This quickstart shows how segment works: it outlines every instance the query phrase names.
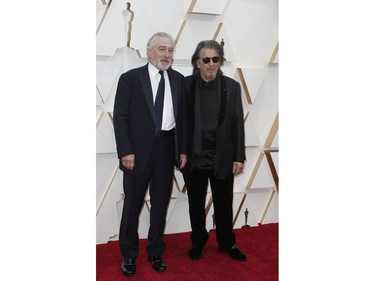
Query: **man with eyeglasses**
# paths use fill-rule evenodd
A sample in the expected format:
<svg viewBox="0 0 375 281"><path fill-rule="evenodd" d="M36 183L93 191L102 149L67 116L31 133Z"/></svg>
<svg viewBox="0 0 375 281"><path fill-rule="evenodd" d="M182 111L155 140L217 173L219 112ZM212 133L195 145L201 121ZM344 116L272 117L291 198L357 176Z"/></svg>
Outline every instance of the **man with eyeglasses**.
<svg viewBox="0 0 375 281"><path fill-rule="evenodd" d="M243 113L241 97L241 89L238 82L224 75L220 68L224 60L224 52L222 46L214 40L207 40L199 43L192 57L193 74L185 78L185 88L188 131L188 163L182 171L187 189L188 196L190 220L192 231L190 235L192 246L188 253L191 260L197 260L201 258L203 249L209 237L206 227L206 220L205 205L208 186L208 181L212 191L216 229L216 237L219 251L228 253L231 258L240 261L246 261L246 257L236 245L235 235L233 231L233 186L234 176L239 175L243 172L245 157Z"/></svg>

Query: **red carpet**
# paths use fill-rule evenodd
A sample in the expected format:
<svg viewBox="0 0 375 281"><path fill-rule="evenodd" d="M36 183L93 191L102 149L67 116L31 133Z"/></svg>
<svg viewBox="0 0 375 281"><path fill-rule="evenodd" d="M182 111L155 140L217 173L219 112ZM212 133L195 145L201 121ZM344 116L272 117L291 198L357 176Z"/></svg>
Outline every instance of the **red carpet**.
<svg viewBox="0 0 375 281"><path fill-rule="evenodd" d="M254 281L278 281L278 224L267 224L256 227L239 229L235 229L237 246L247 255L247 262L240 262L230 259L229 254L218 252L215 233L211 230L208 242L204 250L202 259L195 261L191 261L188 257L188 251L191 245L189 233L168 234L165 237L167 247L163 257L167 265L167 271L162 273L157 272L152 269L151 264L147 262L146 249L147 240L144 239L140 240L139 249L139 255L136 261L137 271L135 275L131 277L127 277L123 275L120 269L122 258L119 248L118 241L110 242L106 244L101 244L96 246L97 261L96 270L97 281L143 280L198 281L202 280L207 281L229 280Z"/></svg>

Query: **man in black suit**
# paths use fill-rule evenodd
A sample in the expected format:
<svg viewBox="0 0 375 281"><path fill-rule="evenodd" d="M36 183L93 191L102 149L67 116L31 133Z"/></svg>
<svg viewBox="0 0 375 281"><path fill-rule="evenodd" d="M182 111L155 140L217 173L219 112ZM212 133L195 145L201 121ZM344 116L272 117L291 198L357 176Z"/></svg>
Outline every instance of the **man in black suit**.
<svg viewBox="0 0 375 281"><path fill-rule="evenodd" d="M181 170L187 162L186 151L186 125L184 117L183 106L184 76L171 68L175 46L173 38L167 33L160 32L153 35L147 43L147 54L149 63L145 65L122 74L119 80L115 100L113 117L118 156L120 163L120 168L124 173L124 190L125 198L122 215L119 238L120 249L123 257L121 269L124 274L128 276L135 274L136 270L135 262L138 254L138 232L139 216L143 205L146 192L149 185L151 207L150 212L150 225L148 235L147 254L154 269L160 272L166 271L166 265L161 255L165 249L163 237L166 221L166 216L171 193L174 170L174 165Z"/></svg>
<svg viewBox="0 0 375 281"><path fill-rule="evenodd" d="M201 258L203 249L208 239L208 233L206 229L205 201L209 180L213 198L216 231L216 239L220 251L228 253L234 260L246 261L246 256L238 248L235 243L235 235L233 231L233 177L243 172L245 157L243 113L241 97L241 91L239 83L228 77L224 76L220 68L224 59L224 52L222 46L214 40L207 40L199 43L192 57L191 62L193 66L193 75L186 77L186 97L188 128L188 157L189 161L183 171L188 194L190 220L192 231L190 235L192 247L189 251L189 259L196 260Z"/></svg>

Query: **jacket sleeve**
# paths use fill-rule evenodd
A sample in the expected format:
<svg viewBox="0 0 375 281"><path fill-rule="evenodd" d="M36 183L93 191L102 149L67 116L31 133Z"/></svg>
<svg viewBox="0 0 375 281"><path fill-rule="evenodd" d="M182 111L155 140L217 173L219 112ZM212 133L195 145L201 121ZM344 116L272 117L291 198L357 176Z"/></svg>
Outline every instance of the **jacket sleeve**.
<svg viewBox="0 0 375 281"><path fill-rule="evenodd" d="M129 137L129 121L131 101L131 92L132 94L131 85L129 75L121 74L118 84L115 98L113 116L113 120L114 128L118 157L120 159L124 156L131 154L133 154L133 149Z"/></svg>
<svg viewBox="0 0 375 281"><path fill-rule="evenodd" d="M245 140L244 129L244 124L243 111L241 95L241 90L240 86L238 82L235 83L234 92L234 122L233 127L235 130L234 134L235 138L234 142L235 150L235 161L242 162L242 163L246 160L245 151L244 138Z"/></svg>

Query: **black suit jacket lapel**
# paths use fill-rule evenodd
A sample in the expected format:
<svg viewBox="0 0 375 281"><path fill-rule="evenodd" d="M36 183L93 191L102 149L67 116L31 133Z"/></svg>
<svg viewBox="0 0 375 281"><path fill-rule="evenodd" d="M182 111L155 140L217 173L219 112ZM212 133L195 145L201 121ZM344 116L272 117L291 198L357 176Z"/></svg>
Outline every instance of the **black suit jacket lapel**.
<svg viewBox="0 0 375 281"><path fill-rule="evenodd" d="M169 68L167 71L170 85L171 89L172 100L174 112L175 117L176 116L178 116L178 91L179 91L178 87L179 85L177 79L174 79L174 75L173 71Z"/></svg>
<svg viewBox="0 0 375 281"><path fill-rule="evenodd" d="M220 86L219 84L220 90L220 108L218 124L218 128L219 128L224 118L226 109L227 101L227 92L226 87L225 80L223 76L220 76L221 79L219 80L220 82Z"/></svg>
<svg viewBox="0 0 375 281"><path fill-rule="evenodd" d="M142 87L143 93L145 97L146 102L150 111L151 116L155 117L154 116L153 111L154 113L153 97L151 84L148 69L148 64L145 65L145 66L140 69L140 73L139 73L141 85Z"/></svg>

